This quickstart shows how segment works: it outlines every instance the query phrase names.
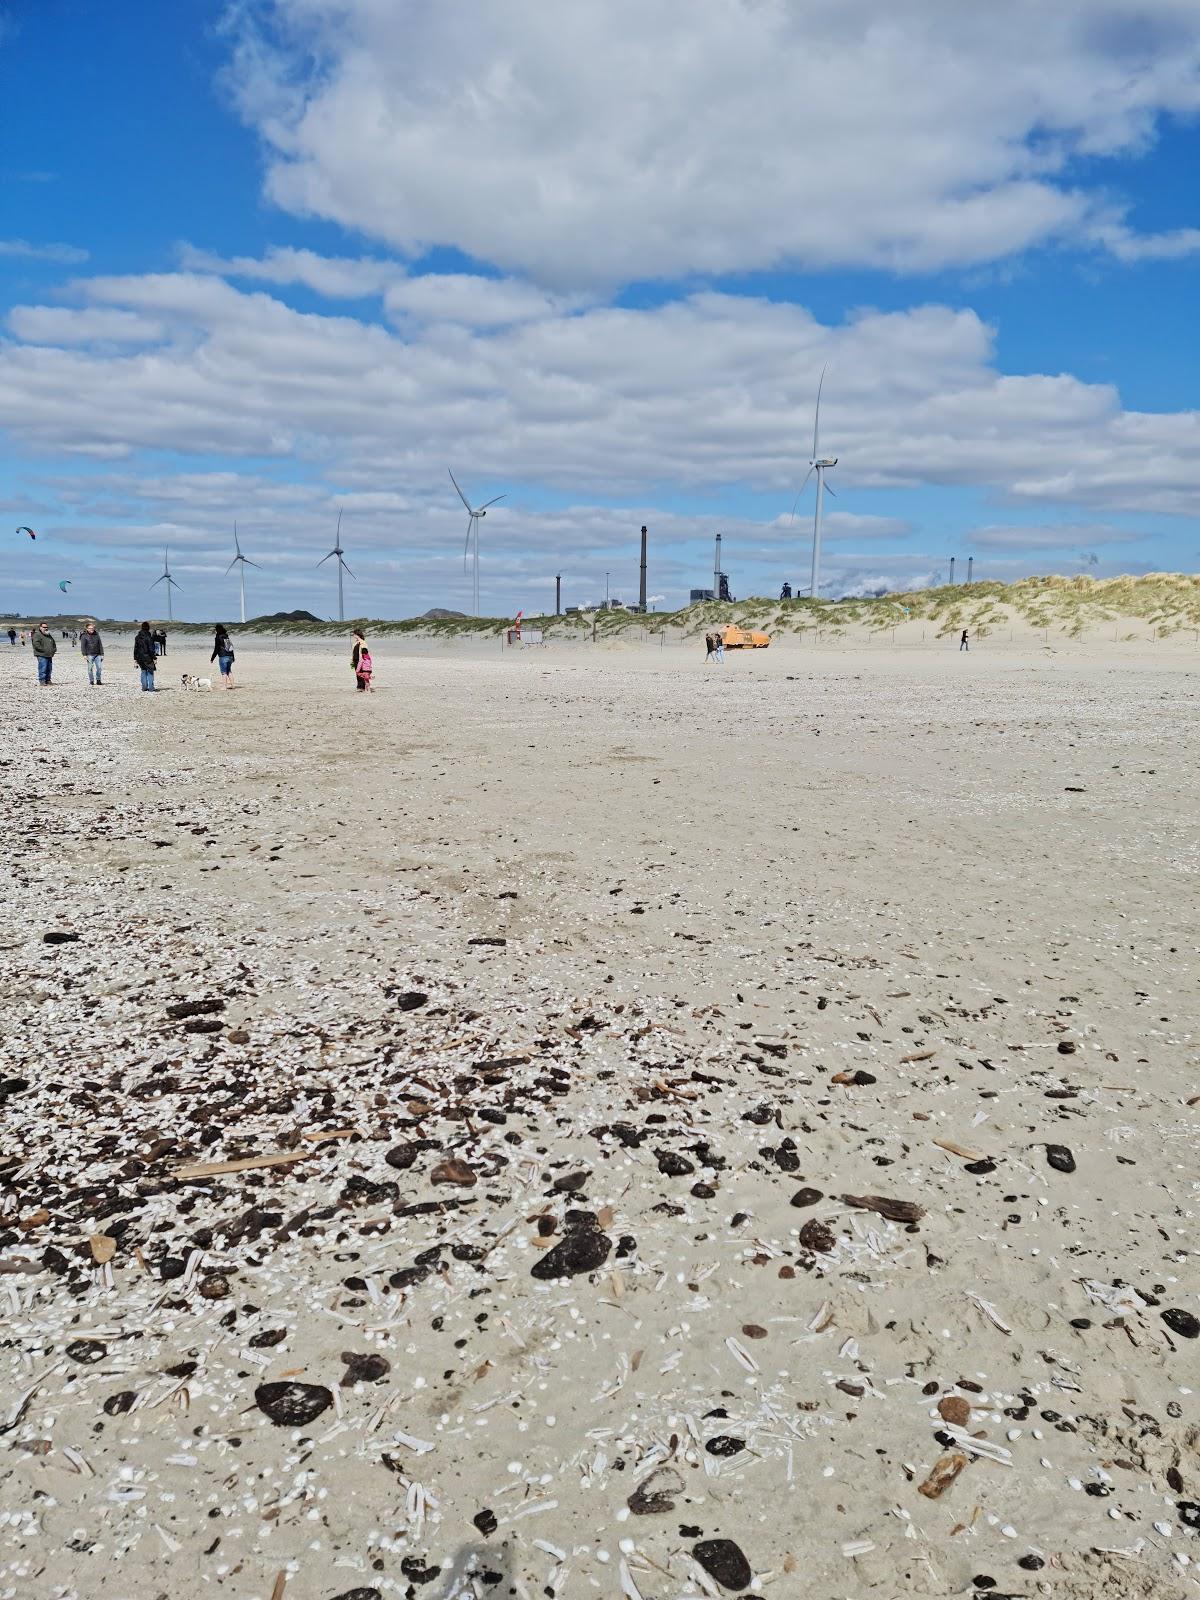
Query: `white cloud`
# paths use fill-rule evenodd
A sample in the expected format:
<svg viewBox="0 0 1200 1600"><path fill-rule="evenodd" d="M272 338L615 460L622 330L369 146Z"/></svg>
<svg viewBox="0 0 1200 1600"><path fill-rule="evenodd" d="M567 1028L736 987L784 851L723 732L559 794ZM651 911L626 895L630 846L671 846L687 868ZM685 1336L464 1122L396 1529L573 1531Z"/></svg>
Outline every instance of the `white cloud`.
<svg viewBox="0 0 1200 1600"><path fill-rule="evenodd" d="M267 147L267 195L289 211L331 219L413 255L437 244L556 286L750 270L791 263L813 268L857 264L914 272L990 261L1047 241L1113 242L1125 259L1188 248L1189 229L1138 242L1111 196L1080 187L1075 159L1140 155L1152 143L1159 118L1200 108L1200 39L1193 0L1012 0L1000 7L949 0L847 0L835 7L809 0L582 0L556 7L537 0L430 5L418 0L247 0L229 77L241 107Z"/></svg>
<svg viewBox="0 0 1200 1600"><path fill-rule="evenodd" d="M1080 546L1133 544L1145 539L1145 534L1100 524L1063 524L1045 525L994 525L973 529L962 537L964 545L972 549L1030 552L1044 551L1071 552L1079 550Z"/></svg>
<svg viewBox="0 0 1200 1600"><path fill-rule="evenodd" d="M30 344L63 346L100 343L129 345L155 343L165 335L163 322L121 309L17 306L10 311L7 319L10 329L16 337Z"/></svg>
<svg viewBox="0 0 1200 1600"><path fill-rule="evenodd" d="M866 312L831 328L797 306L708 292L649 309L598 307L492 328L408 318L398 332L350 317L297 312L264 292L243 293L215 275L179 273L78 280L82 309L23 308L13 327L56 343L11 341L0 349L0 421L31 448L100 457L156 450L229 459L273 458L362 492L448 490L444 468L452 463L482 496L530 483L578 492L654 498L662 484L696 496L727 486L744 486L776 496L784 513L806 472L816 377L827 361L822 441L839 456L831 518L861 515L856 492L932 485L969 486L1010 501L1193 515L1200 511L1200 412L1140 413L1123 410L1116 390L1065 374L1010 376L995 370L991 330L971 312L930 305L893 313ZM147 349L85 345L115 312L108 329L164 327L165 338Z"/></svg>
<svg viewBox="0 0 1200 1600"><path fill-rule="evenodd" d="M18 258L66 264L82 263L88 259L88 251L61 243L36 244L22 239L0 239L0 257Z"/></svg>
<svg viewBox="0 0 1200 1600"><path fill-rule="evenodd" d="M227 258L184 244L179 247L179 263L184 270L284 285L300 284L327 298L356 299L378 296L395 280L404 276L404 266L376 258L349 258L325 257L306 249L273 247L261 258L243 256Z"/></svg>
<svg viewBox="0 0 1200 1600"><path fill-rule="evenodd" d="M384 298L387 311L398 320L405 316L434 321L448 321L479 328L504 326L559 315L586 304L584 296L554 295L524 281L511 278L497 279L465 274L430 274L399 279L390 285Z"/></svg>

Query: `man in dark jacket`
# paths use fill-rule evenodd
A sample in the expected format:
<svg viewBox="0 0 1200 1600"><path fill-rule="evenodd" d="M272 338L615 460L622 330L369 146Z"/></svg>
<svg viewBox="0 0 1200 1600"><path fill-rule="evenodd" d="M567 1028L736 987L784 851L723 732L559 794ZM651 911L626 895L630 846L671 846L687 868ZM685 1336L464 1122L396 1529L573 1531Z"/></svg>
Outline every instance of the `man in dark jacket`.
<svg viewBox="0 0 1200 1600"><path fill-rule="evenodd" d="M89 685L101 686L104 649L102 639L93 622L88 622L80 638L80 649L87 665Z"/></svg>
<svg viewBox="0 0 1200 1600"><path fill-rule="evenodd" d="M148 622L143 621L135 638L133 649L134 659L140 671L142 691L155 692L155 680L156 656L154 638Z"/></svg>
<svg viewBox="0 0 1200 1600"><path fill-rule="evenodd" d="M53 658L56 652L57 644L52 635L46 628L45 623L39 623L32 631L32 646L37 665L39 686L49 686L52 681Z"/></svg>

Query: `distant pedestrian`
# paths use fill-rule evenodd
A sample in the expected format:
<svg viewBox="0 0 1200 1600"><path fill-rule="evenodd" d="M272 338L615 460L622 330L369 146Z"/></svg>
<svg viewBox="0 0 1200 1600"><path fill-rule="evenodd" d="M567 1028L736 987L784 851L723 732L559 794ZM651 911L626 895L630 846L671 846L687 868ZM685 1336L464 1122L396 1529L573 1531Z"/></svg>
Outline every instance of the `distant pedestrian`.
<svg viewBox="0 0 1200 1600"><path fill-rule="evenodd" d="M7 630L10 641L10 647L15 647L17 642L17 630L11 627Z"/></svg>
<svg viewBox="0 0 1200 1600"><path fill-rule="evenodd" d="M25 630L21 630L20 635L20 644L23 649L26 645L26 635Z"/></svg>
<svg viewBox="0 0 1200 1600"><path fill-rule="evenodd" d="M724 659L724 638L723 631L718 631L715 635L715 649L716 659L718 663L723 663Z"/></svg>
<svg viewBox="0 0 1200 1600"><path fill-rule="evenodd" d="M225 689L233 688L232 670L235 658L235 654L226 626L219 623L216 627L213 650L210 656L210 663L216 661Z"/></svg>
<svg viewBox="0 0 1200 1600"><path fill-rule="evenodd" d="M32 630L31 637L32 647L37 666L38 682L40 686L50 686L52 682L53 659L58 645L44 623L40 623Z"/></svg>
<svg viewBox="0 0 1200 1600"><path fill-rule="evenodd" d="M148 622L143 621L135 638L133 648L133 655L140 672L141 689L146 692L156 692L155 675L157 660L154 636Z"/></svg>
<svg viewBox="0 0 1200 1600"><path fill-rule="evenodd" d="M706 653L705 658L705 664L716 655L716 641L714 633L708 632L705 636Z"/></svg>
<svg viewBox="0 0 1200 1600"><path fill-rule="evenodd" d="M961 633L959 647L960 653L965 651L969 652L969 637L968 630L964 628Z"/></svg>
<svg viewBox="0 0 1200 1600"><path fill-rule="evenodd" d="M352 634L353 642L351 662L356 679L356 687L359 692L367 692L372 690L373 665L365 635L357 629Z"/></svg>
<svg viewBox="0 0 1200 1600"><path fill-rule="evenodd" d="M101 686L104 651L103 642L93 623L89 622L80 638L80 649L87 665L89 686Z"/></svg>

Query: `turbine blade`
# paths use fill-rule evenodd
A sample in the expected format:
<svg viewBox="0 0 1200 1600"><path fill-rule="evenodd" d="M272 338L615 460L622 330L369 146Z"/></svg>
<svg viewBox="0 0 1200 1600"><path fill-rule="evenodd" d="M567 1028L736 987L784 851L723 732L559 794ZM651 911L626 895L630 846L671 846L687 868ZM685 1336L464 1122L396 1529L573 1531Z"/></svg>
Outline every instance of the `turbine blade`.
<svg viewBox="0 0 1200 1600"><path fill-rule="evenodd" d="M315 565L318 567L324 564L330 559L332 559L337 552L331 551Z"/></svg>
<svg viewBox="0 0 1200 1600"><path fill-rule="evenodd" d="M352 578L354 578L354 574L343 559L339 557L339 563L343 570Z"/></svg>
<svg viewBox="0 0 1200 1600"><path fill-rule="evenodd" d="M164 574L154 581L149 587L151 590L165 580L166 574Z"/></svg>
<svg viewBox="0 0 1200 1600"><path fill-rule="evenodd" d="M449 475L459 497L465 507L466 507L470 513L472 509L456 480L452 472L448 469Z"/></svg>
<svg viewBox="0 0 1200 1600"><path fill-rule="evenodd" d="M827 368L827 364L823 367L819 383L814 419L813 456L814 461L818 458L819 444L819 411L824 378Z"/></svg>
<svg viewBox="0 0 1200 1600"><path fill-rule="evenodd" d="M235 548L237 552L238 556L240 556L240 544L238 538L237 525L235 520L234 526Z"/></svg>
<svg viewBox="0 0 1200 1600"><path fill-rule="evenodd" d="M253 562L251 559L243 557L240 558L244 565L248 565L258 570L262 570L261 564Z"/></svg>
<svg viewBox="0 0 1200 1600"><path fill-rule="evenodd" d="M482 511L506 498L506 494L501 494L486 502L478 509Z"/></svg>
<svg viewBox="0 0 1200 1600"><path fill-rule="evenodd" d="M825 482L824 487L824 491L834 497L837 498L836 492L831 487L828 482Z"/></svg>
<svg viewBox="0 0 1200 1600"><path fill-rule="evenodd" d="M814 470L811 466L795 498L792 508L790 520L793 521L797 507L809 480L812 476Z"/></svg>
<svg viewBox="0 0 1200 1600"><path fill-rule="evenodd" d="M230 563L226 570L225 575L228 575L234 568L242 558L240 556L236 556Z"/></svg>

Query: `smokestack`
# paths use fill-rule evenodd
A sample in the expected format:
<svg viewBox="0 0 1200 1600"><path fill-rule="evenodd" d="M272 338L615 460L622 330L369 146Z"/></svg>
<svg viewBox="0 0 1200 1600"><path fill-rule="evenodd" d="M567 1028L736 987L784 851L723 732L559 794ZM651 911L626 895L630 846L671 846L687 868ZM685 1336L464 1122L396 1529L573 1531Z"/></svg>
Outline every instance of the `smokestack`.
<svg viewBox="0 0 1200 1600"><path fill-rule="evenodd" d="M561 575L556 575L556 615L561 615Z"/></svg>
<svg viewBox="0 0 1200 1600"><path fill-rule="evenodd" d="M955 579L955 559L952 555L950 559L949 584L953 586Z"/></svg>
<svg viewBox="0 0 1200 1600"><path fill-rule="evenodd" d="M968 558L967 581L968 586L973 583L973 556Z"/></svg>
<svg viewBox="0 0 1200 1600"><path fill-rule="evenodd" d="M640 575L639 598L640 611L644 614L647 610L647 527L642 524L640 532L641 537L640 558Z"/></svg>
<svg viewBox="0 0 1200 1600"><path fill-rule="evenodd" d="M713 595L715 600L720 598L721 548L722 536L718 531L715 539L714 574Z"/></svg>

